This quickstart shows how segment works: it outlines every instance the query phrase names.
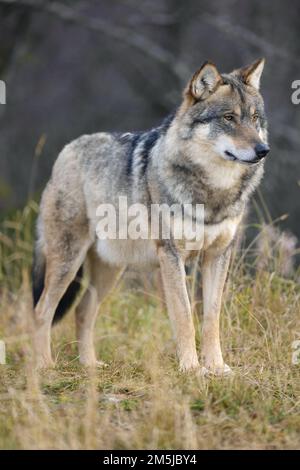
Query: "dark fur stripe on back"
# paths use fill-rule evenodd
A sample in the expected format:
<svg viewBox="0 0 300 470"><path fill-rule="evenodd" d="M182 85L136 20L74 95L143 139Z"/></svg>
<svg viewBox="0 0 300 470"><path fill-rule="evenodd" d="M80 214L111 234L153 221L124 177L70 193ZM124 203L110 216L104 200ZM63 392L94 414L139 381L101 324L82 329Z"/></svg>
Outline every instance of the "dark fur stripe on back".
<svg viewBox="0 0 300 470"><path fill-rule="evenodd" d="M153 129L153 130L146 134L146 135L143 142L143 147L140 154L138 158L138 163L141 170L141 174L143 175L145 174L148 163L149 155L152 149L160 136L159 130L157 129Z"/></svg>
<svg viewBox="0 0 300 470"><path fill-rule="evenodd" d="M133 162L133 156L136 146L137 146L141 136L141 133L138 133L134 134L130 134L127 136L122 138L122 140L125 139L130 142L130 147L128 151L128 156L126 172L127 175L130 176L132 172Z"/></svg>
<svg viewBox="0 0 300 470"><path fill-rule="evenodd" d="M158 128L155 128L142 135L143 142L143 146L140 154L138 157L138 163L140 167L142 176L146 171L148 165L149 157L151 151L161 136L165 135L169 128L175 116L175 113L173 113L168 116Z"/></svg>
<svg viewBox="0 0 300 470"><path fill-rule="evenodd" d="M119 134L116 135L120 143L127 146L127 159L126 174L129 178L132 173L133 167L137 165L141 170L141 174L144 175L148 164L150 152L159 139L161 135L165 135L171 124L176 114L172 113L164 120L160 126L146 132L142 132ZM135 150L140 143L139 151L135 155Z"/></svg>

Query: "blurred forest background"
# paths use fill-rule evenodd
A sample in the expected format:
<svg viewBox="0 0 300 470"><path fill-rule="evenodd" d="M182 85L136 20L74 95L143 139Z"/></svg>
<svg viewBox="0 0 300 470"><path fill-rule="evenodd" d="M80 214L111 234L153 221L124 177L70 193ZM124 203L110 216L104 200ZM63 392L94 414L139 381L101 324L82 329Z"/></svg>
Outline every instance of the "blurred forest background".
<svg viewBox="0 0 300 470"><path fill-rule="evenodd" d="M269 121L271 153L266 164L266 175L260 191L273 219L288 213L289 217L280 225L300 237L300 207L299 203L300 183L299 161L300 133L300 107L291 103L292 82L300 78L300 2L296 0L184 0L71 0L67 1L11 0L0 0L0 79L7 83L7 105L0 105L0 206L1 216L23 205L32 197L38 197L49 176L53 162L64 145L81 134L110 130L138 130L154 126L179 103L183 87L193 72L206 58L214 61L223 73L251 62L262 55L267 58L262 84Z"/></svg>

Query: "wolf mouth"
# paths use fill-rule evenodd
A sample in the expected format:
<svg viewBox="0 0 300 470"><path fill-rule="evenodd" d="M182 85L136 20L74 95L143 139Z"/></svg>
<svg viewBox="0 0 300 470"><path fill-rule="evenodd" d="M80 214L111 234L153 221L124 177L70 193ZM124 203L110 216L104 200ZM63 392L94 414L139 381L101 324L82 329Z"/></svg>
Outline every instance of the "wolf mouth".
<svg viewBox="0 0 300 470"><path fill-rule="evenodd" d="M238 159L235 155L230 152L226 150L225 153L229 158L229 160L234 161L238 160Z"/></svg>
<svg viewBox="0 0 300 470"><path fill-rule="evenodd" d="M237 157L232 153L226 150L225 153L229 158L230 161L238 161L239 163L246 164L254 164L259 162L260 160L261 162L261 158L257 158L252 160L242 160Z"/></svg>

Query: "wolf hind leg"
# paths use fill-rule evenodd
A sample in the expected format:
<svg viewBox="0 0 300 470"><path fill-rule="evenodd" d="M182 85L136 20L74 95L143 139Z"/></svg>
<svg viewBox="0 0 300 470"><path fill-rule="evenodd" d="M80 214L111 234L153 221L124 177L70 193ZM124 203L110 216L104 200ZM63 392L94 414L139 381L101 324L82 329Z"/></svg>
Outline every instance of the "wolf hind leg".
<svg viewBox="0 0 300 470"><path fill-rule="evenodd" d="M72 242L72 249L64 251L64 245L57 243L55 251L53 246L45 255L45 261L46 267L44 288L41 296L34 310L34 332L33 336L34 346L38 368L49 367L53 366L53 362L51 352L51 328L56 309L67 288L74 279L79 269L83 262L90 244L89 239L80 239Z"/></svg>
<svg viewBox="0 0 300 470"><path fill-rule="evenodd" d="M79 359L82 364L86 366L104 365L101 361L97 361L94 346L94 328L100 304L101 304L107 295L113 288L124 271L124 268L109 265L101 260L92 248L88 253L87 260L90 276L90 283L85 293L76 309L76 331L78 343L79 355Z"/></svg>

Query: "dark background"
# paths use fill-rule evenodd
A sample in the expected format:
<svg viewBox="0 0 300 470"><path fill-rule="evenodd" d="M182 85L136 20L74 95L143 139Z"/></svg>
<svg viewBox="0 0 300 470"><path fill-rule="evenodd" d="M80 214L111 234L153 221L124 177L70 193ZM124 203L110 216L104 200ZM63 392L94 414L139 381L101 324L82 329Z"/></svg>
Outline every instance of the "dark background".
<svg viewBox="0 0 300 470"><path fill-rule="evenodd" d="M214 61L222 73L246 64L262 56L267 58L262 83L262 91L266 102L272 151L266 165L266 176L256 199L265 217L264 201L273 219L288 213L289 217L280 225L300 237L300 207L299 203L300 183L299 165L300 125L300 107L291 103L291 83L300 78L300 2L296 0L274 0L122 0L76 1L0 0L0 78L7 84L7 105L0 105L0 215L24 204L32 196L38 197L48 177L57 154L66 143L82 134L108 130L137 130L154 126L179 103L182 90L193 71L207 59Z"/></svg>

